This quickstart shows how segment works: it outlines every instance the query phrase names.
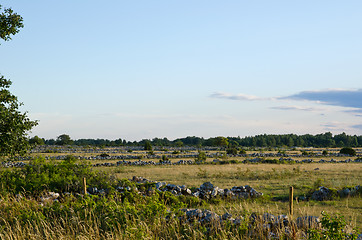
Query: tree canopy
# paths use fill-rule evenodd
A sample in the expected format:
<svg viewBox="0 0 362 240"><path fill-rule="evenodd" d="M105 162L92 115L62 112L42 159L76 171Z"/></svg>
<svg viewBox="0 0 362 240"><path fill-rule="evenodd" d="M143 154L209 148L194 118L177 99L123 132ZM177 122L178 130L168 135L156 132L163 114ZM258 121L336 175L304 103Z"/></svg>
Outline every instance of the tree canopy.
<svg viewBox="0 0 362 240"><path fill-rule="evenodd" d="M14 35L19 32L19 29L23 27L23 18L12 10L11 8L4 8L4 10L0 4L0 38L4 40L5 41L11 40L11 35Z"/></svg>
<svg viewBox="0 0 362 240"><path fill-rule="evenodd" d="M36 121L32 121L28 118L26 113L22 113L17 109L23 104L18 102L17 97L10 93L8 89L11 85L11 81L6 79L0 75L0 157L13 156L17 154L21 154L25 153L29 149L29 145L27 137L27 132L31 130L37 123Z"/></svg>
<svg viewBox="0 0 362 240"><path fill-rule="evenodd" d="M18 109L22 104L18 100L9 90L11 83L12 82L0 74L0 156L1 158L18 154L24 154L30 146L27 138L27 134L37 123L37 121L32 121L28 118L27 113L21 113ZM0 38L7 41L11 39L11 35L15 35L23 25L21 16L13 12L10 8L5 8L2 12L2 7L0 4Z"/></svg>
<svg viewBox="0 0 362 240"><path fill-rule="evenodd" d="M73 142L70 137L70 136L66 134L63 134L57 137L57 139L56 144L61 145L69 145L73 143Z"/></svg>

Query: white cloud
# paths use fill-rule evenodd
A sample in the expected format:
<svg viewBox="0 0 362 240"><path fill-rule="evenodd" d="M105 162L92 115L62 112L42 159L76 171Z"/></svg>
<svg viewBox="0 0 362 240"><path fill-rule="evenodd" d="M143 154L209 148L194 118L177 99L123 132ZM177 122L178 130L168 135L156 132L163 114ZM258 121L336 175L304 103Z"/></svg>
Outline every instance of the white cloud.
<svg viewBox="0 0 362 240"><path fill-rule="evenodd" d="M322 105L327 105L345 108L349 108L344 112L356 113L358 117L362 111L362 89L327 89L325 90L307 91L303 91L289 96L283 97L261 97L250 95L242 94L237 94L223 93L217 92L210 95L211 98L227 99L231 100L248 101L304 101L313 102ZM286 110L316 111L326 110L313 107L305 106L298 106L292 105L290 106L281 106L271 107L271 109Z"/></svg>
<svg viewBox="0 0 362 240"><path fill-rule="evenodd" d="M267 100L271 100L271 98L262 98L257 96L242 94L237 94L235 95L227 93L216 92L216 93L211 94L210 97L213 98L227 99L231 100L250 101L258 101Z"/></svg>
<svg viewBox="0 0 362 240"><path fill-rule="evenodd" d="M303 111L318 112L326 110L327 109L319 108L312 107L300 106L278 106L274 107L270 107L271 109L282 110L294 110Z"/></svg>

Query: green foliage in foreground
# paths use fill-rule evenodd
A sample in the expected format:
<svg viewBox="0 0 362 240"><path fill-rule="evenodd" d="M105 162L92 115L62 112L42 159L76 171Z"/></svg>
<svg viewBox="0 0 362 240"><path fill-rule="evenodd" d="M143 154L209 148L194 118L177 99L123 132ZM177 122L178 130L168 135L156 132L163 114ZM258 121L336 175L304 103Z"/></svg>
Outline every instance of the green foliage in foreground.
<svg viewBox="0 0 362 240"><path fill-rule="evenodd" d="M315 240L353 240L357 239L358 234L357 230L354 230L353 233L348 233L345 231L347 226L347 224L343 216L340 215L332 216L324 212L322 212L322 216L323 216L321 221L322 227L321 229L311 229L308 231L309 235L308 239Z"/></svg>
<svg viewBox="0 0 362 240"><path fill-rule="evenodd" d="M76 197L72 195L63 196L59 202L51 203L42 206L34 199L18 199L7 196L0 203L0 239L8 239L16 237L20 239L71 239L81 236L85 239L202 239L266 239L271 234L263 227L263 222L249 222L249 215L244 215L245 219L240 225L228 223L221 225L217 222L201 223L196 220L191 222L187 221L179 209L186 206L176 196L162 196L157 193L150 196L143 196L131 191L124 193L115 192L106 196L80 196ZM303 236L308 236L308 239L356 239L358 231L354 230L352 234L345 232L347 225L342 216L333 216L323 213L321 229L311 229L304 235L301 229L294 229L291 236L281 228L277 232L279 239L299 239ZM39 238L32 238L28 236L36 236Z"/></svg>
<svg viewBox="0 0 362 240"><path fill-rule="evenodd" d="M168 192L155 191L155 183L138 184L125 179L117 180L106 174L92 170L89 164L69 156L66 160L56 163L40 158L35 159L27 166L20 169L0 170L0 180L2 184L0 192L0 239L73 239L77 238L88 239L232 239L267 239L271 233L263 227L263 223L253 223L249 219L251 213L245 211L242 215L245 219L239 224L212 222L202 223L196 220L192 221L187 220L181 209L186 208L204 208L222 201L230 200L213 199L208 202L189 196L175 196ZM356 231L354 235L345 233L346 223L341 216L332 217L323 213L322 228L308 231L310 239L355 239ZM87 178L88 186L108 189L107 194L80 196L83 176ZM302 237L304 229L295 229L289 233L281 229L275 231L280 239L289 239ZM58 202L40 202L41 196L48 191L55 191L62 194ZM16 196L17 192L26 197Z"/></svg>
<svg viewBox="0 0 362 240"><path fill-rule="evenodd" d="M0 75L0 137L0 160L8 157L12 157L18 154L22 155L26 153L30 146L27 138L27 134L33 127L37 125L37 121L32 121L28 118L27 113L22 113L19 109L22 104L18 100L16 96L12 94L9 90L12 82L4 77Z"/></svg>
<svg viewBox="0 0 362 240"><path fill-rule="evenodd" d="M30 163L24 167L19 169L7 169L0 172L0 193L24 193L34 196L38 195L43 191L66 192L81 192L83 180L84 176L87 180L88 186L100 188L111 188L115 183L115 179L105 173L93 171L90 164L80 161L79 162L73 157L69 156L64 160L57 163L53 161L48 161L43 158L36 158L30 161Z"/></svg>

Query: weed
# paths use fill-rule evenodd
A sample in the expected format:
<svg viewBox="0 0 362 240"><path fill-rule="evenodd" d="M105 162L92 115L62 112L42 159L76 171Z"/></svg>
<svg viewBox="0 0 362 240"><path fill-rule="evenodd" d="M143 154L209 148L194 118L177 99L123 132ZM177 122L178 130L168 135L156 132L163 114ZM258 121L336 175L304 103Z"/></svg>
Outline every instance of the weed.
<svg viewBox="0 0 362 240"><path fill-rule="evenodd" d="M333 217L328 214L324 212L322 212L322 218L321 222L322 226L321 229L312 229L308 230L308 235L309 233L308 239L315 240L322 240L337 239L335 240L357 239L358 233L357 229L353 229L349 234L346 230L347 226L347 224L344 218L344 217L338 214L334 216Z"/></svg>

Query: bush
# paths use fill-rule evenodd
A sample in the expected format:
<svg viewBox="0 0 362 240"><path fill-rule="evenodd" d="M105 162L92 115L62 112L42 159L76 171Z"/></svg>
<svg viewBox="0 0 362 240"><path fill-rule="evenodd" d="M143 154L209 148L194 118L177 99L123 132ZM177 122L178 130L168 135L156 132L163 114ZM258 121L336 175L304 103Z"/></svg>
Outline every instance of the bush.
<svg viewBox="0 0 362 240"><path fill-rule="evenodd" d="M246 150L242 149L242 151L241 149L239 153L242 154L246 154L247 153Z"/></svg>
<svg viewBox="0 0 362 240"><path fill-rule="evenodd" d="M322 228L320 229L314 229L308 230L308 239L315 240L322 240L336 239L341 240L350 239L352 240L357 239L358 233L358 232L355 228L352 233L348 233L345 231L346 229L347 224L343 216L339 215L332 217L326 213L322 211L322 221L321 219Z"/></svg>
<svg viewBox="0 0 362 240"><path fill-rule="evenodd" d="M106 153L103 153L99 155L101 158L105 158L110 157L110 155Z"/></svg>
<svg viewBox="0 0 362 240"><path fill-rule="evenodd" d="M236 155L238 151L237 150L236 148L230 148L226 150L226 153L232 155Z"/></svg>
<svg viewBox="0 0 362 240"><path fill-rule="evenodd" d="M100 189L111 188L115 181L115 179L111 176L102 172L93 171L90 164L84 161L78 160L71 156L69 156L64 160L56 164L52 161L47 161L43 158L39 157L31 160L29 164L20 169L15 169L0 171L0 180L2 187L1 189L2 193L19 193L24 191L33 196L38 196L42 191L69 192L82 192L83 184L83 178L86 178L88 187L96 187Z"/></svg>
<svg viewBox="0 0 362 240"><path fill-rule="evenodd" d="M342 154L346 154L351 156L355 156L356 154L356 152L353 148L349 147L345 147L341 149L340 152Z"/></svg>
<svg viewBox="0 0 362 240"><path fill-rule="evenodd" d="M206 161L207 157L205 152L201 151L200 152L199 150L198 155L195 160L195 161L204 163Z"/></svg>

